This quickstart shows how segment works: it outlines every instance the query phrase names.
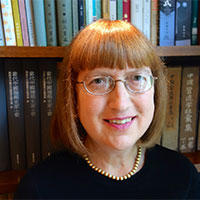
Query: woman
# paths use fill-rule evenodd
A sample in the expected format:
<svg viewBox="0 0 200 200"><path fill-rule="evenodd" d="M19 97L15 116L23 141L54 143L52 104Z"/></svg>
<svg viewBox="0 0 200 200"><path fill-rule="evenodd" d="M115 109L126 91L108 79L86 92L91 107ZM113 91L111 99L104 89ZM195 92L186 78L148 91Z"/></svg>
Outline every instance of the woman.
<svg viewBox="0 0 200 200"><path fill-rule="evenodd" d="M200 198L200 185L198 181L196 168L185 157L178 153L156 145L156 141L159 139L164 120L167 96L165 68L148 40L132 25L123 21L100 20L84 28L75 38L69 46L60 69L58 82L57 101L52 126L52 137L55 144L59 146L64 146L66 150L57 152L39 165L31 169L22 180L18 188L15 198L72 198L99 199L128 199L140 198L153 199L176 198L180 199L191 198Z"/></svg>

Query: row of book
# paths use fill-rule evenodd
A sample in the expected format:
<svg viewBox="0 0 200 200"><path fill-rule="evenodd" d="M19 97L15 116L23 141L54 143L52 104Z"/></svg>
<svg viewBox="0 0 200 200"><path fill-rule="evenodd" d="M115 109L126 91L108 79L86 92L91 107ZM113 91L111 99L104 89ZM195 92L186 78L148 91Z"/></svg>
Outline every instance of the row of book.
<svg viewBox="0 0 200 200"><path fill-rule="evenodd" d="M56 59L30 59L0 59L0 103L1 107L0 118L0 171L11 169L15 169L15 170L28 168L39 162L40 160L45 158L52 153L53 149L50 141L49 130L49 126L52 114L56 96L56 85L57 63Z"/></svg>
<svg viewBox="0 0 200 200"><path fill-rule="evenodd" d="M179 151L183 153L191 152L200 151L200 86L200 78L199 80L200 72L200 66L168 66L168 100L166 118L165 125L163 129L163 135L161 143L164 146L174 150Z"/></svg>
<svg viewBox="0 0 200 200"><path fill-rule="evenodd" d="M127 21L133 24L144 33L149 40L156 46L169 46L196 45L200 44L200 34L198 29L200 18L199 6L198 0L0 0L1 4L0 25L0 46L67 46L75 35L85 26L101 18L114 20L118 19Z"/></svg>

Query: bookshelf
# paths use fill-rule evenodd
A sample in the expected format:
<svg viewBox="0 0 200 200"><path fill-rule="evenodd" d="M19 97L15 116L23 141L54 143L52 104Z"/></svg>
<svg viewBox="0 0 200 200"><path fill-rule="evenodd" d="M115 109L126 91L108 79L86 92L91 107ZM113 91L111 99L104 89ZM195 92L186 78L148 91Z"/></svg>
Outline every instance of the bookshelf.
<svg viewBox="0 0 200 200"><path fill-rule="evenodd" d="M68 47L63 47L59 46L55 47L25 47L7 46L3 46L1 47L0 48L0 59L9 58L17 58L21 59L26 58L55 58L59 60L63 60L65 49ZM199 62L200 60L200 46L175 46L171 47L156 47L157 52L160 57L169 58L173 60L174 59L178 57L181 59L190 58L188 57L197 58ZM5 193L9 194L10 193L14 193L19 182L21 178L26 172L26 170L20 171L16 171L12 170L10 171L0 172L0 195ZM199 152L187 153L183 154L186 156L195 164L200 164L200 150Z"/></svg>

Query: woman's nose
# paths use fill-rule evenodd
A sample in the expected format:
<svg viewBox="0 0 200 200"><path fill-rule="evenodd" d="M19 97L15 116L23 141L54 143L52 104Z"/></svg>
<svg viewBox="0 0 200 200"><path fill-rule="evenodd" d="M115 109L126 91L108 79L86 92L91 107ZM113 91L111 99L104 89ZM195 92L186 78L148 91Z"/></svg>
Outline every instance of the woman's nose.
<svg viewBox="0 0 200 200"><path fill-rule="evenodd" d="M128 109L131 103L131 97L125 86L124 82L119 80L117 81L116 81L114 89L108 94L109 96L109 102L108 102L111 109L122 111Z"/></svg>

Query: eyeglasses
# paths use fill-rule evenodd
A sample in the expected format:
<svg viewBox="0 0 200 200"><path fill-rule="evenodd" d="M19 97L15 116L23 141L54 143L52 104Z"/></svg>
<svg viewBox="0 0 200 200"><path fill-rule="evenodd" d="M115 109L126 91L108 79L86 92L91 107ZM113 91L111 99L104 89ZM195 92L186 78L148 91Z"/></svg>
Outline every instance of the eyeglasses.
<svg viewBox="0 0 200 200"><path fill-rule="evenodd" d="M124 83L124 85L129 92L134 93L143 93L151 89L154 84L154 81L158 78L153 76L147 73L132 73L128 75L124 80L120 79L115 80L113 77L109 76L103 76L99 75L91 77L87 77L84 81L78 82L77 80L77 84L83 84L84 87L87 92L93 95L104 95L110 93L115 87L116 82L118 82L120 81Z"/></svg>

